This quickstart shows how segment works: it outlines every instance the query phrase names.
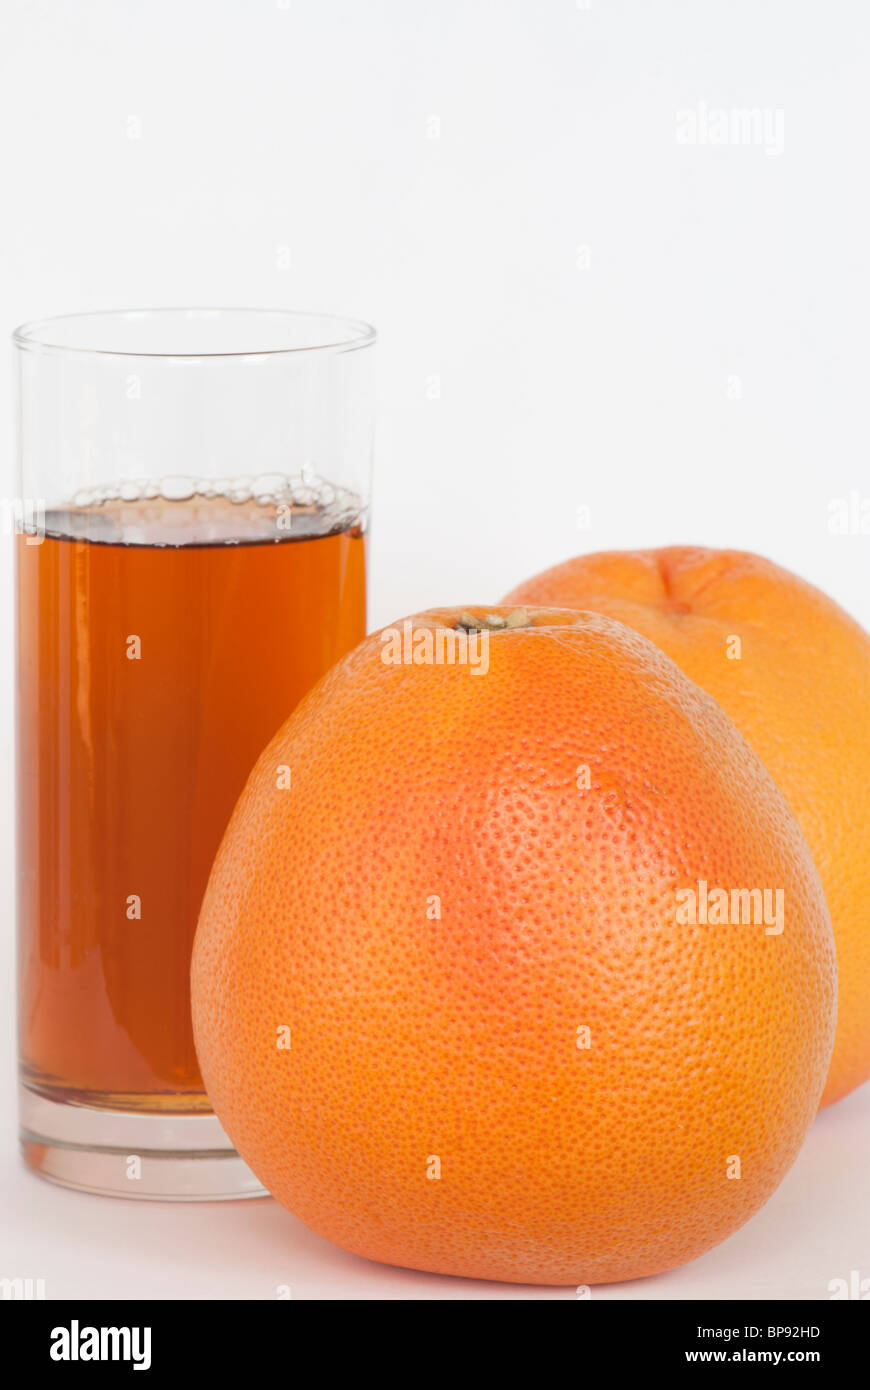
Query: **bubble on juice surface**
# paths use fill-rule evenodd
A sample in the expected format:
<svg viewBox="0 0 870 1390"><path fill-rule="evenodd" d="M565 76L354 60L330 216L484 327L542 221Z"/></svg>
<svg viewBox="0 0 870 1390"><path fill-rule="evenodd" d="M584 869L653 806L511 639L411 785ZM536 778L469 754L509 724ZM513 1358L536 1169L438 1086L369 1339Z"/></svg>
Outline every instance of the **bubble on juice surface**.
<svg viewBox="0 0 870 1390"><path fill-rule="evenodd" d="M192 478L177 476L163 478L161 485L161 495L165 500L174 501L185 501L196 495L197 489L197 482Z"/></svg>
<svg viewBox="0 0 870 1390"><path fill-rule="evenodd" d="M201 479L182 475L167 475L160 479L130 479L79 489L65 506L50 508L46 514L46 534L110 544L176 546L278 542L322 535L366 524L365 510L357 493L320 478L308 464L296 474L265 473Z"/></svg>

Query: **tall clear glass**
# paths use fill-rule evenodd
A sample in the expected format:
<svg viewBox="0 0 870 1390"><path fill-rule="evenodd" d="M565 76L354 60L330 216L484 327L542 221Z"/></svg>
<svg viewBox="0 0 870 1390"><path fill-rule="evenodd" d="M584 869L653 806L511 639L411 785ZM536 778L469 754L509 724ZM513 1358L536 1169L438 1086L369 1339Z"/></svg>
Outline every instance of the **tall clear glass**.
<svg viewBox="0 0 870 1390"><path fill-rule="evenodd" d="M25 326L14 333L19 399L20 505L17 546L18 638L18 881L21 1140L26 1161L44 1177L76 1188L135 1197L208 1198L262 1195L262 1188L233 1150L209 1106L197 1066L189 1015L189 958L202 892L223 830L256 757L309 686L366 632L366 557L373 427L372 328L326 316L228 309L139 311L73 316Z"/></svg>

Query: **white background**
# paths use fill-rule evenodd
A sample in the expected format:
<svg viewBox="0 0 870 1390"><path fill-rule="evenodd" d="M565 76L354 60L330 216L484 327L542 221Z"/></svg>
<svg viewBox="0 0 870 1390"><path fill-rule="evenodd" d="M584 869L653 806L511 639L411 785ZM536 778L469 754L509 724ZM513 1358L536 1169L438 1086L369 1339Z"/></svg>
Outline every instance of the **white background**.
<svg viewBox="0 0 870 1390"><path fill-rule="evenodd" d="M580 550L674 542L743 545L770 555L823 586L870 626L870 536L830 534L831 500L868 493L868 18L863 0L658 0L137 0L5 0L0 13L0 119L3 193L0 324L78 310L175 304L281 306L361 315L378 325L380 403L370 616L374 626L435 603L493 601L522 577ZM309 1234L271 1202L173 1209L81 1197L40 1183L17 1168L13 1115L12 903L4 921L2 1093L9 1105L0 1132L0 1274L46 1277L50 1295L267 1298L286 1282L298 1297L573 1298L572 1290L513 1290L368 1266ZM870 1086L820 1117L792 1174L754 1222L699 1262L656 1280L595 1291L595 1297L827 1297L829 1280L870 1271ZM684 144L676 136L703 109L756 108L784 138L773 143ZM10 763L11 605L0 609L3 767ZM3 450L0 495L15 493L10 451ZM0 438L11 439L11 401L0 390ZM12 859L7 827L0 864L11 900Z"/></svg>

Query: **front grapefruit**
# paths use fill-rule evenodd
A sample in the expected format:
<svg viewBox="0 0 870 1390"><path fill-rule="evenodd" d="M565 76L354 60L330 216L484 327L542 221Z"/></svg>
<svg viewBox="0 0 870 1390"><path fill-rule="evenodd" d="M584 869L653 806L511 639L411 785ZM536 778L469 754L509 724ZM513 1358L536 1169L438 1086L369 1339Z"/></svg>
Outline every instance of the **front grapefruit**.
<svg viewBox="0 0 870 1390"><path fill-rule="evenodd" d="M242 795L217 857L202 908L191 970L197 1052L211 1101L237 1149L276 1198L314 1230L363 1257L417 1269L522 1283L574 1285L651 1275L694 1258L733 1232L770 1196L796 1155L818 1105L834 1035L835 966L829 917L806 842L773 779L724 713L652 644L608 618L558 611L494 612L516 625L487 631L488 669L425 662L425 642L456 631L485 623L484 610L437 610L409 620L425 664L386 664L383 634L369 636L313 689L262 755ZM691 923L677 906L702 883L725 891L782 890L785 925Z"/></svg>

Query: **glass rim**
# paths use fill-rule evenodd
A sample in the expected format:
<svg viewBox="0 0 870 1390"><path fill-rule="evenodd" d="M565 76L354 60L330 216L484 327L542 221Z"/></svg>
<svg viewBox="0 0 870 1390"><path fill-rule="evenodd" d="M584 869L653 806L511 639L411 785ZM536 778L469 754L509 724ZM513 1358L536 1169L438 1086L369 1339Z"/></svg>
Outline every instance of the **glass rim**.
<svg viewBox="0 0 870 1390"><path fill-rule="evenodd" d="M137 309L95 310L61 315L25 322L14 329L11 336L14 345L18 350L48 354L127 358L151 358L169 361L180 359L187 361L292 356L302 356L318 353L344 353L368 347L377 341L377 330L367 321L339 315L311 311L239 306L182 306ZM71 326L77 322L90 323L97 319L118 321L140 319L155 320L180 317L189 321L201 317L204 321L231 318L264 319L298 325L302 321L316 322L333 327L336 335L327 341L294 346L282 346L223 351L144 351L125 348L106 348L54 342L49 337L56 324Z"/></svg>

